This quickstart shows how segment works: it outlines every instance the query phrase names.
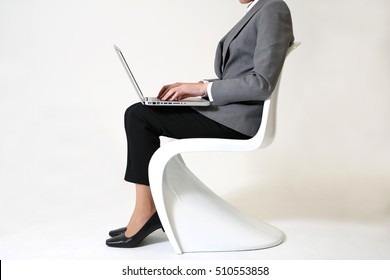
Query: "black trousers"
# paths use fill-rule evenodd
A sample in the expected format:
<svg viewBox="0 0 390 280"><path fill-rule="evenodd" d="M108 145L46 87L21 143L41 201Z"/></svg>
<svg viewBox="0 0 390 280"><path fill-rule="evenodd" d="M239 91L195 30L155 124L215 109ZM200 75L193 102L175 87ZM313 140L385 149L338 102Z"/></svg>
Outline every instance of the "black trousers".
<svg viewBox="0 0 390 280"><path fill-rule="evenodd" d="M148 166L151 158L154 153L160 146L160 136L165 136L178 139L189 138L218 138L241 139L248 139L249 137L214 121L202 115L190 107L158 106L145 106L140 103L136 103L127 109L125 115L125 125L128 147L127 168L126 166L125 180L131 182L140 184L149 185L148 170Z"/></svg>

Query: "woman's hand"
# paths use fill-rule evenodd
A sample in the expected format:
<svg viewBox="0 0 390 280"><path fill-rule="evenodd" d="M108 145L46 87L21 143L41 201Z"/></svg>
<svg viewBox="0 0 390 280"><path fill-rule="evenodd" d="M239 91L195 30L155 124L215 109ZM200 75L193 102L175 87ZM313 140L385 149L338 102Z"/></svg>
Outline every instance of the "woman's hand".
<svg viewBox="0 0 390 280"><path fill-rule="evenodd" d="M202 82L197 82L199 83L176 83L168 85L163 86L159 93L157 97L158 98L165 101L166 100L181 100L190 97L204 96L207 91L207 84L206 84Z"/></svg>

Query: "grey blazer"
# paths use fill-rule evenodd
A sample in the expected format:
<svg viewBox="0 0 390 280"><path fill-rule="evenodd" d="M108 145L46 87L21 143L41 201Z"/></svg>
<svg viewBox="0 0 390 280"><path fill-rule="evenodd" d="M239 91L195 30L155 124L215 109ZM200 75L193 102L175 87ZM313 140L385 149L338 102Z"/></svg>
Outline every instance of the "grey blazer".
<svg viewBox="0 0 390 280"><path fill-rule="evenodd" d="M254 136L259 129L264 100L268 98L275 87L283 65L288 47L293 43L294 39L290 12L285 2L281 0L259 0L250 10L220 41L217 48L215 62L215 72L218 79L209 80L213 82L211 89L213 100L212 106L206 107L193 107L199 112L207 117L244 134Z"/></svg>

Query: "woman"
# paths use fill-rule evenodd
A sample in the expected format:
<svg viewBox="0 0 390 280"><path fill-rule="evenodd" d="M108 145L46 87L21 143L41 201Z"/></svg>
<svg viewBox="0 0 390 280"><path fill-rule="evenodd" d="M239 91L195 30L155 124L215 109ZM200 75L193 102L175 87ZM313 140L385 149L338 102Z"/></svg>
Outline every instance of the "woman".
<svg viewBox="0 0 390 280"><path fill-rule="evenodd" d="M135 247L147 236L154 231L162 227L154 204L149 185L148 174L148 164L153 154L160 146L159 136L166 136L174 138L191 138L200 137L242 139L248 139L255 135L260 125L263 102L273 91L283 65L287 49L294 41L290 12L286 4L281 0L239 0L243 4L249 4L246 14L218 44L215 62L215 71L218 79L206 80L196 83L177 83L164 86L160 91L157 97L163 100L179 100L189 97L200 97L209 99L212 105L208 107L150 107L137 103L128 108L125 114L125 124L128 146L128 159L125 180L136 184L136 203L134 211L126 227L110 231L111 238L106 241L107 246L118 247Z"/></svg>

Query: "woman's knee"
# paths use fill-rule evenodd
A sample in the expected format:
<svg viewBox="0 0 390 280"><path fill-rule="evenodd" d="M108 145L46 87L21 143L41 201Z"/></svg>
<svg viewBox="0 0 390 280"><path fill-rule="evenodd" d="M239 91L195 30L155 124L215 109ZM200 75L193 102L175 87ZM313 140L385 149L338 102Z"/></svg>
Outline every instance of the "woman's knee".
<svg viewBox="0 0 390 280"><path fill-rule="evenodd" d="M141 126L142 127L153 127L155 124L155 118L153 110L151 107L143 105L142 103L137 103L132 105L128 108L127 109L125 113L125 126L126 128L137 127Z"/></svg>
<svg viewBox="0 0 390 280"><path fill-rule="evenodd" d="M143 106L142 103L136 103L134 104L133 104L127 108L125 112L125 116L131 115L134 111L137 111L139 106Z"/></svg>
<svg viewBox="0 0 390 280"><path fill-rule="evenodd" d="M140 117L143 113L142 112L145 106L140 103L135 103L126 109L124 117L125 119L125 123L131 122L132 120L136 119L140 119Z"/></svg>

